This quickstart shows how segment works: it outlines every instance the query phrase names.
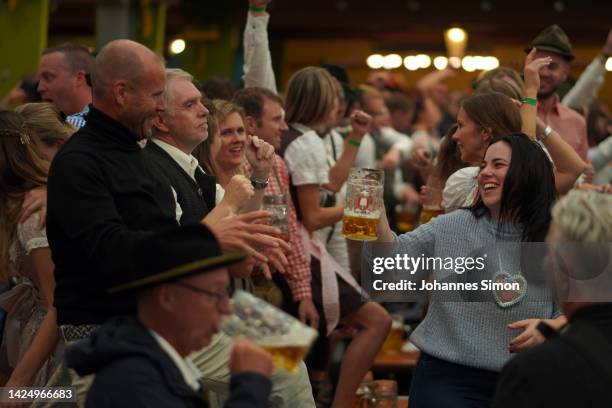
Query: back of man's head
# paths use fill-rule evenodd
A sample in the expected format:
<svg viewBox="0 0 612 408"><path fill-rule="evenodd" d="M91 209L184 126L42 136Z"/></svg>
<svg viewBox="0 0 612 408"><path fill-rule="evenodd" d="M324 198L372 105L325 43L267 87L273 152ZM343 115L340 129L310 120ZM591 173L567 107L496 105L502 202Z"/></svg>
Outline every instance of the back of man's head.
<svg viewBox="0 0 612 408"><path fill-rule="evenodd" d="M234 94L233 101L236 104L240 106L244 109L246 116L250 116L257 120L260 120L262 116L266 100L278 103L282 108L283 104L283 100L279 95L263 87L253 87L249 88L246 88L239 90Z"/></svg>

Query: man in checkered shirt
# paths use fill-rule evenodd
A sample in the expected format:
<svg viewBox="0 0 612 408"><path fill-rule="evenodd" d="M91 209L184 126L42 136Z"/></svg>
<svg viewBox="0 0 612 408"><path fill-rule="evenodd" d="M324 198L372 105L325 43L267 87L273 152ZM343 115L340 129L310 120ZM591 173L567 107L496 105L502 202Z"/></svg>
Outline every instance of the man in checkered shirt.
<svg viewBox="0 0 612 408"><path fill-rule="evenodd" d="M310 260L305 254L301 237L298 231L298 223L295 209L292 203L289 191L289 177L286 165L282 157L275 155L273 168L264 194L282 195L286 198L288 206L288 221L289 243L291 247L291 252L287 257L289 264L287 271L283 276L290 288L292 297L298 304L298 314L301 320L316 328L318 327L319 316L312 300L311 285ZM256 135L273 146L277 151L280 147L282 132L288 129L284 119L283 101L277 94L265 88L257 87L238 90L234 97L234 102L242 107L245 111L245 126L248 133ZM247 165L246 172L251 171Z"/></svg>

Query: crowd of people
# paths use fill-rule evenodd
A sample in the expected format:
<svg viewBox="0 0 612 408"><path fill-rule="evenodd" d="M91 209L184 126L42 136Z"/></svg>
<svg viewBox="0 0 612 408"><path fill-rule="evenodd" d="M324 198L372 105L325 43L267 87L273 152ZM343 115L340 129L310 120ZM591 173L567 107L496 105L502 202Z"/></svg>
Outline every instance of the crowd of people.
<svg viewBox="0 0 612 408"><path fill-rule="evenodd" d="M217 77L201 85L185 70L165 67L164 59L140 43L125 39L114 40L95 52L72 42L45 49L36 72L37 92L12 91L0 112L0 385L7 387L74 387L77 407L352 407L355 395L391 329L391 315L415 305L386 305L369 298L360 283L372 245L345 239L342 230L347 179L352 168L376 168L384 171L384 204L376 241L401 254L459 258L494 242L497 263L488 272L492 278L522 280L522 291L509 301L501 297L457 300L432 291L410 341L422 351L410 387L410 407L610 406L612 328L612 287L595 299L570 297L581 255L528 274L521 244L546 242L553 246L569 242L604 245L589 276L599 276L612 266L612 144L609 107L596 99L612 49L612 31L601 51L566 95L559 95L560 85L567 80L573 55L570 40L556 24L537 35L527 49L523 73L504 66L481 74L471 90L449 94L444 81L455 73L453 67L427 74L408 90L394 82L388 72L373 72L365 84L354 86L340 65L307 66L294 73L279 94L268 43L266 0L249 0L244 39L244 75L241 90ZM222 317L231 313L230 296L239 289L254 293L317 330L320 335L295 373L273 368L271 356L248 340L235 340L218 330ZM269 224L271 213L260 209L270 195L287 205L287 232ZM459 279L440 270L418 270L423 280ZM434 202L434 219L424 218L430 207ZM55 406L39 400L31 406Z"/></svg>

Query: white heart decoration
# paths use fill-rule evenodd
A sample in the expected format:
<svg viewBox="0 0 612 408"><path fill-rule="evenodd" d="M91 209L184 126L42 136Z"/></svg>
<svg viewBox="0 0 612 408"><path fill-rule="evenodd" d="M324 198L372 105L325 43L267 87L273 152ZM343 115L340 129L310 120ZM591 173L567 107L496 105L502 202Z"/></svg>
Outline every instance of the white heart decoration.
<svg viewBox="0 0 612 408"><path fill-rule="evenodd" d="M520 302L525 296L527 289L527 281L521 274L511 275L506 272L498 272L493 278L493 283L519 283L519 291L509 290L493 290L493 295L497 304L503 308L508 308Z"/></svg>

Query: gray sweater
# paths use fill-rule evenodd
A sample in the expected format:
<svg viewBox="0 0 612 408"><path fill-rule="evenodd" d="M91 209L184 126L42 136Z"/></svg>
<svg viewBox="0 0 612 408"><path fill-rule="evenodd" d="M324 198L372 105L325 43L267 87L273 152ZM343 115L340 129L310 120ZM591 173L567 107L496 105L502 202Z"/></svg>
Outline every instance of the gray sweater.
<svg viewBox="0 0 612 408"><path fill-rule="evenodd" d="M530 275L525 295L522 300L510 307L502 307L496 301L492 290L467 291L462 293L457 292L431 291L428 314L411 336L411 341L424 352L446 361L487 370L500 371L505 362L512 356L507 349L511 339L522 333L523 329L511 330L506 325L519 320L533 318L552 318L559 314L541 269L537 269L536 276ZM450 257L475 257L487 253L485 271L469 271L459 275L454 271L436 269L422 278L441 282L480 282L484 279L493 279L502 270L513 276L521 274L521 230L515 226L506 227L501 233L497 229L497 223L487 215L478 219L466 210L459 210L440 216L411 232L396 237L396 253L413 256Z"/></svg>

